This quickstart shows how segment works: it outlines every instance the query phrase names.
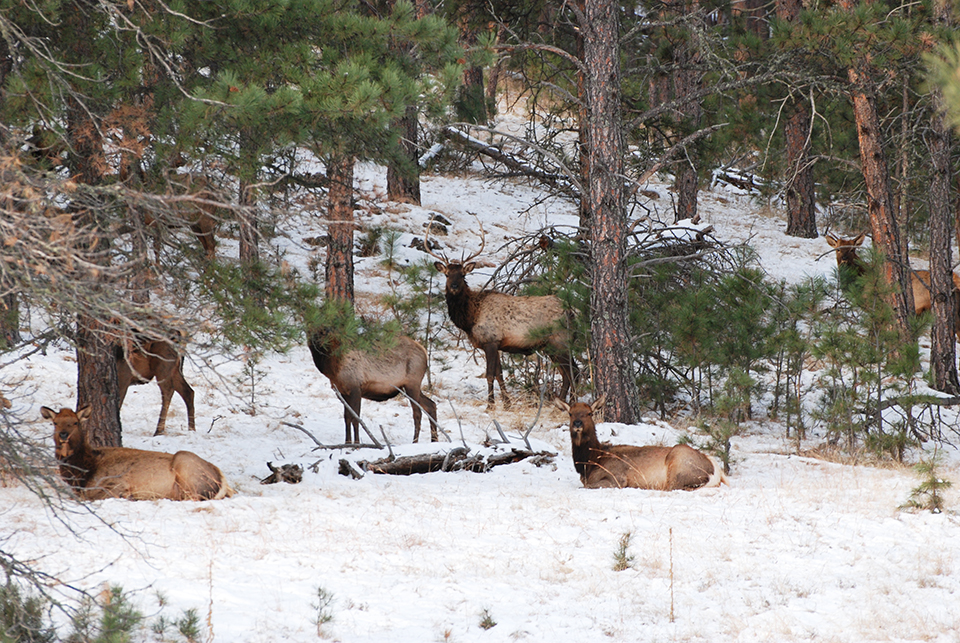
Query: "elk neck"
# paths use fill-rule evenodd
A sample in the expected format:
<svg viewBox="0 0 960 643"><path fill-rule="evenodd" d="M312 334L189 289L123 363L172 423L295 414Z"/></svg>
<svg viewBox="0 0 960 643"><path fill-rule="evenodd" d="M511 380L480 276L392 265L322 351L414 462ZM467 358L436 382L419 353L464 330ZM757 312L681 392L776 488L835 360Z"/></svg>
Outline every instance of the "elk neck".
<svg viewBox="0 0 960 643"><path fill-rule="evenodd" d="M66 456L62 456L58 447L57 454L60 475L70 488L79 489L85 488L93 476L96 468L98 457L102 455L100 451L88 445L83 434L78 435L72 435L69 441L70 454Z"/></svg>
<svg viewBox="0 0 960 643"><path fill-rule="evenodd" d="M603 446L597 437L594 426L576 426L575 422L571 427L571 449L575 467L582 480L586 480L604 450Z"/></svg>
<svg viewBox="0 0 960 643"><path fill-rule="evenodd" d="M320 372L331 379L337 373L341 361L338 355L340 351L340 342L334 338L331 334L314 332L309 335L308 344L315 365Z"/></svg>
<svg viewBox="0 0 960 643"><path fill-rule="evenodd" d="M460 288L454 293L448 288L445 295L449 316L454 325L467 333L471 332L476 321L477 312L480 303L486 292L475 292L464 282Z"/></svg>

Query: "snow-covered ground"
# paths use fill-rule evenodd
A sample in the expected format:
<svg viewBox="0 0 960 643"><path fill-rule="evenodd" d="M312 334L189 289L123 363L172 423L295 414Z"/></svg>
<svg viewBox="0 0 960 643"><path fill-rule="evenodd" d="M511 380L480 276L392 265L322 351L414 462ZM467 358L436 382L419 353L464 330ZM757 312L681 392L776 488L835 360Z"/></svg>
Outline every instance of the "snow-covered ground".
<svg viewBox="0 0 960 643"><path fill-rule="evenodd" d="M312 641L318 639L318 615L333 616L319 628L321 637L345 642L470 641L960 641L960 537L956 491L948 492L948 511L940 515L897 511L919 481L909 468L850 466L794 455L780 425L760 421L734 442L731 486L693 493L582 489L572 461L562 413L546 408L531 434L532 447L558 453L552 465L502 465L485 474L463 472L353 479L337 474L341 451L319 450L305 434L284 424L298 423L325 444L340 443L343 435L342 408L304 347L260 361L254 414L247 413L250 394L238 363L226 363L215 377L199 362L187 362L186 375L197 391L197 433L187 433L185 408L175 396L165 436L154 437L160 393L154 384L131 388L122 411L125 446L170 451L189 449L219 465L239 493L227 500L203 503L101 501L68 516L70 530L29 491L15 485L0 488L0 543L5 550L70 584L96 592L105 583L121 585L145 614L176 618L187 608L199 611L204 640L230 642ZM450 237L439 237L452 257L479 247L478 217L484 223L488 260L507 238L545 226L574 224L574 210L522 184L495 183L467 174L458 177L424 176L422 207L383 203L362 222L403 229L402 245L436 212L453 222ZM825 242L784 237L782 216L734 190L716 188L703 194L701 214L721 240L751 240L770 276L793 281L834 268ZM486 408L482 363L451 341L451 348L434 357L432 377L442 425L454 439L476 445L497 434ZM3 382L22 381L14 410L36 423L26 429L52 449L51 425L40 418L39 406L72 406L76 398L76 365L73 351L64 346L3 369ZM362 405L369 426L382 427L398 454L422 452L430 445L413 445L409 405L393 401ZM652 418L636 426L602 424L601 439L634 444L673 443L689 426L669 426ZM321 218L304 217L277 251L306 273L313 249L301 240L323 233ZM362 301L386 290L390 275L375 258L359 260L356 287ZM505 412L498 406L495 416L516 445L537 408L521 405ZM305 466L303 483L262 486L267 461ZM365 166L357 183L364 195L383 194L384 172ZM632 567L614 572L614 555L627 533ZM652 184L663 210L669 197L664 184ZM954 451L946 473L960 484ZM368 451L349 457L373 459L379 455ZM319 590L333 598L319 606Z"/></svg>

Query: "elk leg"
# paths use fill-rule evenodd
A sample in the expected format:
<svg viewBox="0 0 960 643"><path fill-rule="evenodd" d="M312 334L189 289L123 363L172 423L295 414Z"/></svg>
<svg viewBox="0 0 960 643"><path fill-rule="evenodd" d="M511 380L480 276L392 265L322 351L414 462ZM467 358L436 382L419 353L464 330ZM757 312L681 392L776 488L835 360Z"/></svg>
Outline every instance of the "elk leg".
<svg viewBox="0 0 960 643"><path fill-rule="evenodd" d="M188 415L188 429L195 432L195 418L194 395L194 391L180 373L176 381L174 382L176 391L180 396L186 406Z"/></svg>
<svg viewBox="0 0 960 643"><path fill-rule="evenodd" d="M568 394L575 393L576 383L579 378L579 371L574 360L567 354L554 357L551 359L557 366L560 371L562 379L562 387L559 399L564 400L568 400Z"/></svg>
<svg viewBox="0 0 960 643"><path fill-rule="evenodd" d="M157 427L154 436L164 435L165 431L165 427L166 417L172 400L173 392L173 388L172 384L168 379L162 382L158 381L162 397L160 414Z"/></svg>
<svg viewBox="0 0 960 643"><path fill-rule="evenodd" d="M362 397L359 389L355 391L350 391L345 398L346 402L344 409L345 431L345 443L360 443L359 432L359 420ZM351 440L351 426L353 429L353 440Z"/></svg>
<svg viewBox="0 0 960 643"><path fill-rule="evenodd" d="M405 396L409 398L409 401L412 408L414 425L414 430L413 443L418 443L421 427L422 414L421 403L421 392L405 387L402 389Z"/></svg>
<svg viewBox="0 0 960 643"><path fill-rule="evenodd" d="M495 343L485 345L484 350L486 361L486 377L488 384L488 406L493 406L495 401L494 394L494 379L499 383L504 407L507 408L510 404L509 397L506 391L502 375L502 371L498 347Z"/></svg>
<svg viewBox="0 0 960 643"><path fill-rule="evenodd" d="M438 441L438 424L436 419L437 415L437 408L436 404L432 399L421 393L421 403L428 416L431 427L431 442L435 442Z"/></svg>

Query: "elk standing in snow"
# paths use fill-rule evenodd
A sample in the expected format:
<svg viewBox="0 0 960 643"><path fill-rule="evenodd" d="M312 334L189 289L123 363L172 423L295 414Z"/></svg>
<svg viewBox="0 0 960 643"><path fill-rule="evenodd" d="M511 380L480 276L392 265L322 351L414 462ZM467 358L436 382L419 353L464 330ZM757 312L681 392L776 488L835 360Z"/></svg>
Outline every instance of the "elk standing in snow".
<svg viewBox="0 0 960 643"><path fill-rule="evenodd" d="M121 339L115 347L118 382L119 406L123 404L129 386L147 383L155 378L161 391L161 409L157 427L154 435L164 434L166 419L174 391L178 393L186 405L188 416L188 427L190 431L195 431L194 391L186 381L182 372L183 358L173 343L165 340L152 340L141 337L137 332Z"/></svg>
<svg viewBox="0 0 960 643"><path fill-rule="evenodd" d="M352 441L359 443L359 417L362 399L382 401L392 398L403 392L411 401L415 431L413 441L418 442L420 432L422 412L426 410L431 426L431 441L437 441L436 404L421 391L422 380L427 371L428 363L426 350L418 342L400 335L395 346L382 352L370 352L362 350L342 351L340 342L329 329L318 329L308 334L308 346L316 366L330 381L332 386L344 399L345 442L350 444L352 427Z"/></svg>
<svg viewBox="0 0 960 643"><path fill-rule="evenodd" d="M446 276L445 295L449 316L455 325L466 333L472 345L484 352L488 387L488 405L494 405L494 380L498 381L505 406L510 404L503 380L499 351L527 355L542 349L559 368L563 382L560 398L565 398L575 385L579 372L570 352L570 333L565 329L566 314L559 298L553 295L539 296L515 296L491 290L473 291L466 282L466 276L477 267L472 260L482 252L484 245L475 253L458 263L433 253L425 242L426 251L438 260L434 265L438 271Z"/></svg>
<svg viewBox="0 0 960 643"><path fill-rule="evenodd" d="M47 407L41 407L41 416L53 422L56 453L62 478L84 500L95 500L107 498L124 498L134 500L170 499L175 500L196 500L219 499L230 496L234 493L217 467L189 451L180 451L174 454L119 447L91 447L87 442L84 423L90 418L90 407L86 406L76 411L64 407L58 413Z"/></svg>
<svg viewBox="0 0 960 643"><path fill-rule="evenodd" d="M569 426L574 464L585 488L624 487L658 490L693 489L718 486L722 483L729 484L721 468L708 456L686 445L678 445L673 447L617 445L599 442L592 414L606 402L604 396L590 405L581 402L567 404L561 400L555 400L556 405L569 414Z"/></svg>
<svg viewBox="0 0 960 643"><path fill-rule="evenodd" d="M857 249L863 242L866 235L862 233L856 237L847 239L837 237L831 234L825 234L825 240L834 249L838 267L846 267L857 277L862 276L866 269L865 265L858 255ZM932 305L930 286L930 274L928 270L911 270L910 271L915 314L920 315L931 309ZM956 273L952 273L954 288L955 303L960 302L960 277ZM960 339L960 309L958 309L957 322L957 334Z"/></svg>

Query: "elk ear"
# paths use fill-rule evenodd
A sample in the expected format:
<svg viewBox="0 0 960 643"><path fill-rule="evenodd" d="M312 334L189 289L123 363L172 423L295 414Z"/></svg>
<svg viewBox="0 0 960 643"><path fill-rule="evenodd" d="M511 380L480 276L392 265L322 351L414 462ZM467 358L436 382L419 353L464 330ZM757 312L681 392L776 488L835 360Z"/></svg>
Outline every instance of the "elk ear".
<svg viewBox="0 0 960 643"><path fill-rule="evenodd" d="M436 261L435 263L434 261L434 266L438 272L442 273L443 274L447 274L447 265L440 261Z"/></svg>
<svg viewBox="0 0 960 643"><path fill-rule="evenodd" d="M467 274L473 271L477 266L478 265L474 262L470 262L468 263L463 265L463 274Z"/></svg>
<svg viewBox="0 0 960 643"><path fill-rule="evenodd" d="M831 247L836 248L839 244L839 239L833 235L828 233L824 237L827 242Z"/></svg>
<svg viewBox="0 0 960 643"><path fill-rule="evenodd" d="M601 408L602 408L606 401L606 395L604 394L590 405L591 411L595 412Z"/></svg>
<svg viewBox="0 0 960 643"><path fill-rule="evenodd" d="M855 246L860 246L863 242L866 235L866 233L862 233L856 237L851 243Z"/></svg>
<svg viewBox="0 0 960 643"><path fill-rule="evenodd" d="M559 398L554 398L554 405L563 411L569 413L570 407L566 402Z"/></svg>
<svg viewBox="0 0 960 643"><path fill-rule="evenodd" d="M88 405L78 409L77 414L78 420L82 422L88 420L92 413L92 408Z"/></svg>
<svg viewBox="0 0 960 643"><path fill-rule="evenodd" d="M40 410L41 416L45 419L52 420L56 414L50 407L42 406Z"/></svg>

